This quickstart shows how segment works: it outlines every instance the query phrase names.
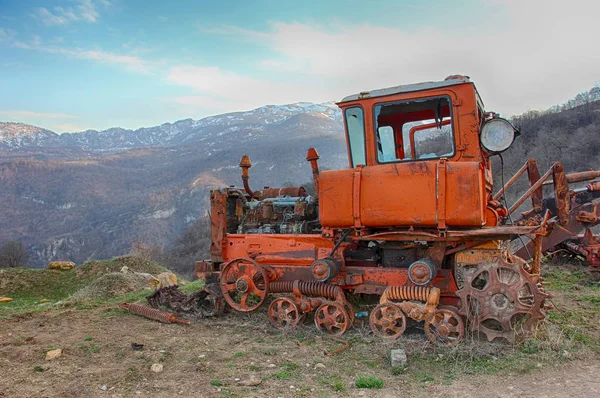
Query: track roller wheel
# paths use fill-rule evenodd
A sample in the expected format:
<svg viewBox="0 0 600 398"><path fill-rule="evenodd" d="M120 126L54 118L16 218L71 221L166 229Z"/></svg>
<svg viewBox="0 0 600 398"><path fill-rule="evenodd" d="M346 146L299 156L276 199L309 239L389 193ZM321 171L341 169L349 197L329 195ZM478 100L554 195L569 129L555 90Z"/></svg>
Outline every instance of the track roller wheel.
<svg viewBox="0 0 600 398"><path fill-rule="evenodd" d="M266 270L253 260L246 258L240 258L229 261L222 269L220 279L220 286L223 296L230 307L239 312L250 312L255 310L261 306L265 301L268 295L268 276Z"/></svg>
<svg viewBox="0 0 600 398"><path fill-rule="evenodd" d="M323 304L317 308L314 317L315 324L318 330L325 333L333 335L342 335L351 326L350 317L342 305L335 302L332 302Z"/></svg>
<svg viewBox="0 0 600 398"><path fill-rule="evenodd" d="M449 308L438 308L430 318L425 321L425 333L427 337L431 342L445 345L452 346L458 343L463 339L465 331L464 321L457 312Z"/></svg>
<svg viewBox="0 0 600 398"><path fill-rule="evenodd" d="M406 317L399 307L390 303L383 304L379 304L371 313L369 320L370 327L374 333L385 338L396 339L402 335L406 329L407 325Z"/></svg>
<svg viewBox="0 0 600 398"><path fill-rule="evenodd" d="M291 299L284 297L274 299L269 308L269 317L273 326L280 329L295 328L303 317L297 305Z"/></svg>

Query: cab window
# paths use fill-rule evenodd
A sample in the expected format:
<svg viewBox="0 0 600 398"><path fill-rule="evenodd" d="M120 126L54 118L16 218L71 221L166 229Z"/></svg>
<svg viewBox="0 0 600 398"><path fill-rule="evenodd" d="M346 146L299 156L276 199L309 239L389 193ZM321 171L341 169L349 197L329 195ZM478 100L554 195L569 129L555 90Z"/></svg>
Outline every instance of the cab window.
<svg viewBox="0 0 600 398"><path fill-rule="evenodd" d="M366 164L365 151L365 141L364 118L363 108L359 107L350 107L345 110L345 118L350 150L350 155L352 167L360 164L364 165Z"/></svg>
<svg viewBox="0 0 600 398"><path fill-rule="evenodd" d="M423 99L376 104L374 108L374 115L378 162L383 163L411 160L422 160L454 156L454 140L451 110L451 103L449 97L436 97Z"/></svg>

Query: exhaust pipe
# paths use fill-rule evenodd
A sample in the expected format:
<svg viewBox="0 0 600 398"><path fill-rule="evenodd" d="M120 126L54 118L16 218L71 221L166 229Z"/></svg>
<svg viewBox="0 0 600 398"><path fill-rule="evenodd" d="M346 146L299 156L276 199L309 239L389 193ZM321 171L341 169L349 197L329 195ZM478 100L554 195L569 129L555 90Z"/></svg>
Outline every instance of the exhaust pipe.
<svg viewBox="0 0 600 398"><path fill-rule="evenodd" d="M250 189L249 184L249 168L253 166L252 165L250 159L248 155L244 155L241 159L239 166L242 170L242 179L244 188L246 192L250 197L254 197L254 192Z"/></svg>
<svg viewBox="0 0 600 398"><path fill-rule="evenodd" d="M319 186L319 176L318 159L320 158L316 149L314 148L309 148L306 156L306 160L310 162L312 170L313 176L313 180L315 192L314 198L318 200Z"/></svg>

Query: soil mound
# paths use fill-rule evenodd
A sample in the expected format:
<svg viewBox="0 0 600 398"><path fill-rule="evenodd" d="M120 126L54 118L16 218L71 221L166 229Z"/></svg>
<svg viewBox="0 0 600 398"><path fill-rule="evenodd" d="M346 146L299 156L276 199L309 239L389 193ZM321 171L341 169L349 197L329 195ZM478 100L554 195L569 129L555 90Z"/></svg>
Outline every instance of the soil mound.
<svg viewBox="0 0 600 398"><path fill-rule="evenodd" d="M139 257L131 256L122 256L107 260L94 260L86 262L76 269L76 273L78 277L93 278L97 278L103 275L111 273L119 273L125 265L131 271L139 273L146 273L156 275L166 271L166 269L151 261L143 259Z"/></svg>
<svg viewBox="0 0 600 398"><path fill-rule="evenodd" d="M145 289L150 289L148 278L138 274L117 272L112 272L103 275L82 289L77 292L68 300L72 302L86 302L100 300L106 300L112 298L118 297Z"/></svg>

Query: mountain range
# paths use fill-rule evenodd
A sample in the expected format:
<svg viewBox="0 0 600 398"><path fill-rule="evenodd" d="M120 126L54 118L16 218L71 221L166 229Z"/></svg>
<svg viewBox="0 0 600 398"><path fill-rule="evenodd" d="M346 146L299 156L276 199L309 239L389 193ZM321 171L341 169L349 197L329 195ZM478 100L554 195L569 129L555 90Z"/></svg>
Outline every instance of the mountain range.
<svg viewBox="0 0 600 398"><path fill-rule="evenodd" d="M21 240L29 250L31 265L40 267L53 260L67 259L80 263L90 258L107 258L128 252L135 242L168 247L188 225L206 214L210 189L234 184L241 185L239 161L243 154L250 155L253 165L249 182L256 187L306 183L311 180L310 167L305 158L307 148L315 146L321 155L321 166L327 168L347 167L341 113L335 104L296 103L282 106L265 106L251 111L230 113L197 120L188 119L135 130L116 128L59 134L43 128L19 123L0 123L0 243L9 240Z"/></svg>

